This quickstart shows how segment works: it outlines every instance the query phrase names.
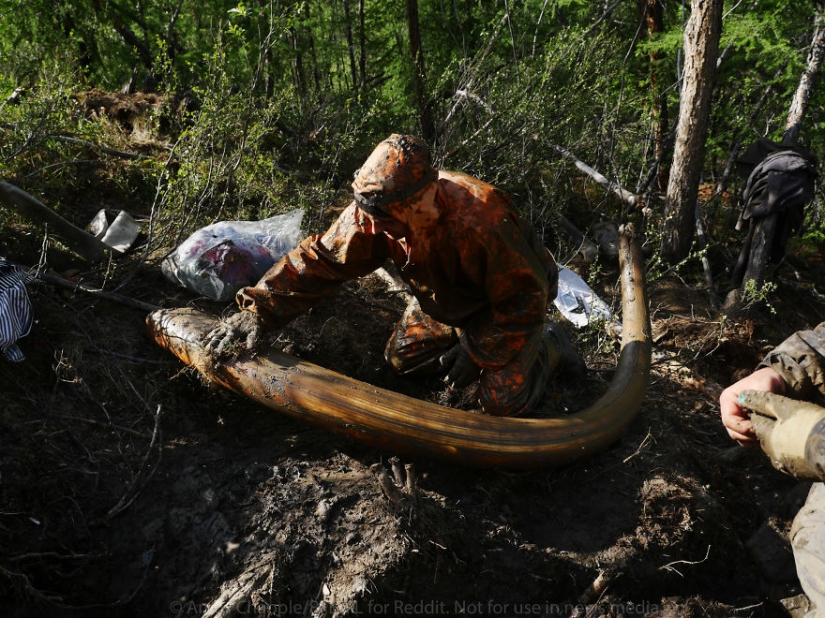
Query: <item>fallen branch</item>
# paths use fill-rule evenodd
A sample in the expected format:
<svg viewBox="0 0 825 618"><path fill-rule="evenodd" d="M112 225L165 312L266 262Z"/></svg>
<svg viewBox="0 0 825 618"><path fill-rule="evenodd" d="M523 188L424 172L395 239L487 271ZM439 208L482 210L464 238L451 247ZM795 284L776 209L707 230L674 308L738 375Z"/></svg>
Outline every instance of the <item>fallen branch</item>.
<svg viewBox="0 0 825 618"><path fill-rule="evenodd" d="M119 294L86 286L80 283L70 281L58 276L44 273L34 275L36 278L50 284L56 285L76 292L79 291L94 296L146 311L154 311L160 308L159 306L148 303Z"/></svg>
<svg viewBox="0 0 825 618"><path fill-rule="evenodd" d="M639 197L609 179L579 159L569 151L560 146L551 146L559 153L573 161L576 167L605 188L619 197L622 201L631 206L636 206L639 201Z"/></svg>
<svg viewBox="0 0 825 618"><path fill-rule="evenodd" d="M122 158L133 160L147 158L146 155L122 151L88 141L66 136L43 134L39 134L35 136L44 139L52 139L63 142L89 147L104 153Z"/></svg>
<svg viewBox="0 0 825 618"><path fill-rule="evenodd" d="M77 254L89 261L95 263L106 260L112 254L119 255L119 252L107 246L94 236L75 226L28 193L9 183L0 180L0 202L15 209L22 214L30 219L51 225L58 235L62 237Z"/></svg>
<svg viewBox="0 0 825 618"><path fill-rule="evenodd" d="M695 565L700 564L708 560L711 547L710 544L707 549L706 555L703 559L696 561L683 560L679 560L673 561L658 568L661 570L666 570L674 572L683 578L683 574L681 572L674 568L674 565L680 564L691 565Z"/></svg>
<svg viewBox="0 0 825 618"><path fill-rule="evenodd" d="M113 518L125 510L134 502L141 490L152 477L157 469L159 464L162 453L162 447L158 448L158 453L157 460L154 466L148 469L149 458L151 453L158 444L160 424L160 420L162 415L162 409L159 405L155 413L155 420L153 432L151 440L143 459L140 469L133 479L126 491L119 501L112 507L108 511L100 523L107 523Z"/></svg>

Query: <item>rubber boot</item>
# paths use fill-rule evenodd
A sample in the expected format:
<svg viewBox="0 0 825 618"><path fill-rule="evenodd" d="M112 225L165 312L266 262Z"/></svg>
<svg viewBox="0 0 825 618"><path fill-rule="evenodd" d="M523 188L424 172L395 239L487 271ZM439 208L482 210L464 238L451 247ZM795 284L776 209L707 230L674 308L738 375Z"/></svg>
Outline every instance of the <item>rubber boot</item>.
<svg viewBox="0 0 825 618"><path fill-rule="evenodd" d="M554 373L576 379L583 379L586 375L587 369L586 364L575 348L564 326L557 322L550 322L545 326L544 333L551 355L551 364L555 361Z"/></svg>

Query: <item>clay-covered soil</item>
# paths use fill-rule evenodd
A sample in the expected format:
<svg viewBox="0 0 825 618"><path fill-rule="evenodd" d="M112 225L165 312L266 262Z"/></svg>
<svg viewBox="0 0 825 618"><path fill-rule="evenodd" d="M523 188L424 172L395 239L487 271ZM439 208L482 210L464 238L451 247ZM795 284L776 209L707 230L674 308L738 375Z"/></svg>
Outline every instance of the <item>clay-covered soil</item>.
<svg viewBox="0 0 825 618"><path fill-rule="evenodd" d="M761 452L742 449L730 442L720 426L714 394L740 370L746 372L781 335L824 311L817 295L786 281L771 313L722 322L704 309L706 292L666 278L649 286L656 346L650 388L639 415L622 438L602 454L558 468L526 472L468 469L456 464L405 458L417 471L418 492L395 504L384 494L377 476L393 455L317 429L208 384L144 335L144 311L44 284L30 288L37 324L21 345L28 358L23 364L0 363L0 549L0 595L7 616L519 615L783 616L783 600L800 594L785 534L806 487L773 470ZM381 357L383 344L404 304L375 277L352 283L277 335L274 345L344 373L436 401L458 404L436 379L406 384L388 372ZM554 384L549 395L561 415L593 402L612 375L619 343L593 332L577 337L591 368L585 384ZM175 306L191 303L219 313L224 307L174 287L151 268L132 274L128 293L146 302Z"/></svg>

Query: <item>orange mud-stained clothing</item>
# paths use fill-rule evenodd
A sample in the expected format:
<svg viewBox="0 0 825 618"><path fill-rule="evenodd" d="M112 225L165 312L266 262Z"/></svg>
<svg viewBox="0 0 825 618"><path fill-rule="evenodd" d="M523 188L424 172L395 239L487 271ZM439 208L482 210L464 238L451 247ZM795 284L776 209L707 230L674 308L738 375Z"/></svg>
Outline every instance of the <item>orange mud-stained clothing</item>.
<svg viewBox="0 0 825 618"><path fill-rule="evenodd" d="M460 329L470 358L481 368L481 405L489 414L508 415L525 413L526 390L533 387L536 379L546 380L550 370L538 372L535 366L543 357L543 326L547 309L557 293L558 269L549 251L542 245L531 226L521 220L507 195L494 187L462 173L440 171L434 199L439 221L426 230L426 238L418 238L413 225L404 238L394 238L352 202L325 234L308 237L270 269L255 286L242 289L236 297L240 308L256 312L270 329L278 329L338 289L342 282L369 274L391 258L424 313L437 322ZM439 329L435 346L442 346L450 330ZM388 359L397 370L405 363ZM398 328L395 337L404 337L404 328Z"/></svg>

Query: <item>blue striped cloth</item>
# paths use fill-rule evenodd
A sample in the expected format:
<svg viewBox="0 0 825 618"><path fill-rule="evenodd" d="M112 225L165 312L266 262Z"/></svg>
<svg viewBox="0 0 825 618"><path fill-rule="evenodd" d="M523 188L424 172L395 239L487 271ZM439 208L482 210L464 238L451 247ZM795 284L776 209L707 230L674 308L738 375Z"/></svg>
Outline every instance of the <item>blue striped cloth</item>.
<svg viewBox="0 0 825 618"><path fill-rule="evenodd" d="M25 356L17 345L17 340L29 334L32 326L32 310L25 284L35 279L17 266L0 257L0 350L7 359L14 362L20 362L25 360Z"/></svg>

